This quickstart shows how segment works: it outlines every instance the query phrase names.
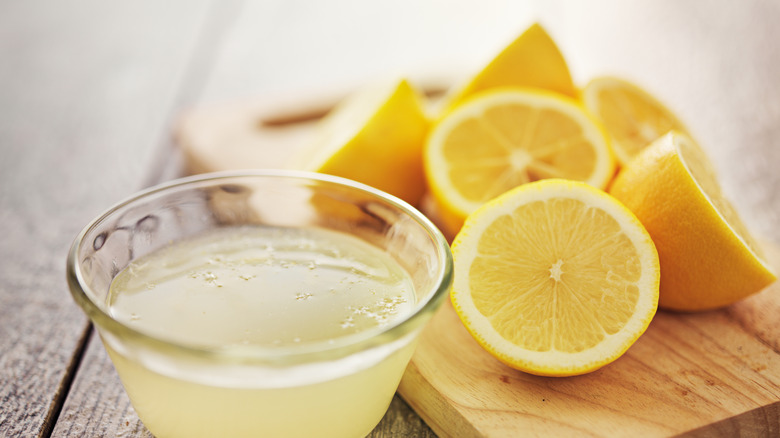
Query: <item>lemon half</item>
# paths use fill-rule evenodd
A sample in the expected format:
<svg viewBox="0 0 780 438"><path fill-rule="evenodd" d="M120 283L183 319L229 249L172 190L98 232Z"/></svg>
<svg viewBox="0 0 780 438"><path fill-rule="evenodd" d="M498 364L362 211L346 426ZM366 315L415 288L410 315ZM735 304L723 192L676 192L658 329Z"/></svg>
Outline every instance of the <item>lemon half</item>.
<svg viewBox="0 0 780 438"><path fill-rule="evenodd" d="M315 139L295 157L290 167L324 173L347 178L372 186L396 196L414 205L418 204L426 188L422 162L422 149L429 125L420 94L405 79L367 86L345 99L320 122Z"/></svg>
<svg viewBox="0 0 780 438"><path fill-rule="evenodd" d="M700 311L725 306L759 291L776 280L776 276L763 256L761 248L722 191L716 173L705 152L687 135L672 131L645 149L618 174L610 189L610 193L622 202L638 217L652 237L658 250L661 263L661 280L660 307L685 311Z"/></svg>
<svg viewBox="0 0 780 438"><path fill-rule="evenodd" d="M455 266L455 279L451 296L454 308L468 330L482 347L501 361L514 368L537 375L562 376L581 374L595 370L619 358L647 328L657 309L659 284L659 267L658 256L650 236L631 212L606 193L583 183L553 179L522 185L491 201L469 216L452 246Z"/></svg>
<svg viewBox="0 0 780 438"><path fill-rule="evenodd" d="M477 95L448 114L433 127L425 146L424 164L427 178L445 233L451 236L457 232L466 216L491 199L521 184L547 178L562 178L583 181L598 188L605 188L614 173L614 163L605 133L598 124L576 100L558 94L540 90L507 88L494 90Z"/></svg>

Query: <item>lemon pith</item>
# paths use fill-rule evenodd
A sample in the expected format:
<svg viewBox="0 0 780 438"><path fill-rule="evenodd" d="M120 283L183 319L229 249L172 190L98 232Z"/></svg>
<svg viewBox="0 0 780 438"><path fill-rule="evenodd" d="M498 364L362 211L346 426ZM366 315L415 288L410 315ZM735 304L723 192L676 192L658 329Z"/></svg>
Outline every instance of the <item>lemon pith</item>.
<svg viewBox="0 0 780 438"><path fill-rule="evenodd" d="M521 186L490 202L470 216L453 243L456 276L452 296L453 305L469 331L484 348L504 363L527 372L543 375L572 375L591 371L616 359L643 333L655 312L658 296L658 258L651 240L634 216L607 194L581 183L552 179Z"/></svg>

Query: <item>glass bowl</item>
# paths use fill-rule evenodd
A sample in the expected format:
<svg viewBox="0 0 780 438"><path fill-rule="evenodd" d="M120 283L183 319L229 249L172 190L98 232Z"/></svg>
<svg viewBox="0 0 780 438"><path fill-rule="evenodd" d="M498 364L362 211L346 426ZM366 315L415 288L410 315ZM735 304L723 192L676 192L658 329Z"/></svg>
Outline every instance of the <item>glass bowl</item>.
<svg viewBox="0 0 780 438"><path fill-rule="evenodd" d="M240 436L313 436L354 437L367 435L384 416L414 349L419 333L446 296L452 281L452 258L446 239L424 215L395 197L350 180L313 173L276 170L263 170L201 175L177 180L144 191L110 208L86 226L73 243L67 259L67 276L72 296L94 324L139 417L157 437ZM198 336L188 339L175 336L177 327L154 330L119 315L111 307L117 296L109 293L113 279L135 261L144 260L173 246L211 233L240 228L267 229L295 232L310 230L350 236L386 255L406 273L414 289L409 306L385 324L316 341L283 344L199 342ZM293 326L311 326L313 318L285 310L282 317ZM281 283L258 289L258 293L290 294ZM177 324L178 311L170 310L168 324ZM260 332L265 318L259 311L256 319ZM322 284L337 292L344 284ZM148 295L157 308L160 295ZM232 315L224 314L226 323Z"/></svg>

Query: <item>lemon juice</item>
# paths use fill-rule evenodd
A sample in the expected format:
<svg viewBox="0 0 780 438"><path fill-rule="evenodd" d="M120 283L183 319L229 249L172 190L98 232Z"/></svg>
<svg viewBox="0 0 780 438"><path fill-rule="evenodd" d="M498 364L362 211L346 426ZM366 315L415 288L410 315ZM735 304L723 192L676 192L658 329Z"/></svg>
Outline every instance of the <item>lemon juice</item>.
<svg viewBox="0 0 780 438"><path fill-rule="evenodd" d="M405 336L390 345L381 345L341 357L295 363L268 363L261 366L230 357L231 352L262 352L264 357L326 350L350 344L349 340L380 331L412 312L417 303L413 283L408 273L386 252L346 233L313 228L292 228L246 226L225 228L173 244L133 261L113 279L107 301L111 315L117 320L145 334L181 346L225 354L226 359L216 366L210 361L178 360L125 346L104 335L104 342L140 418L156 436L255 436L260 429L267 436L362 436L370 432L385 412L413 350L413 336ZM350 421L343 420L343 412L350 412Z"/></svg>

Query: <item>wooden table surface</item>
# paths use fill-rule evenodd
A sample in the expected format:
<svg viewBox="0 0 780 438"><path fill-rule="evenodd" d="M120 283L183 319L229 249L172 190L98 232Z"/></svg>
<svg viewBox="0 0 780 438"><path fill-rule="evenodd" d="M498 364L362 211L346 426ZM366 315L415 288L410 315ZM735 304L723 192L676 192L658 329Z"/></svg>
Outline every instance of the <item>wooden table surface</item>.
<svg viewBox="0 0 780 438"><path fill-rule="evenodd" d="M72 239L88 221L115 202L144 187L177 176L181 169L169 132L180 111L194 105L251 97L303 96L326 89L344 89L388 73L458 76L478 67L533 20L540 19L560 45L579 84L598 73L622 74L642 84L675 108L708 151L719 170L724 187L757 235L780 245L780 59L780 3L774 0L677 2L670 0L577 2L431 1L362 2L354 1L277 0L260 2L193 0L110 2L75 0L66 3L36 0L0 2L0 227L6 234L0 242L0 437L57 436L150 436L133 410L97 337L69 294L65 280L65 256ZM435 436L421 419L398 396L371 437Z"/></svg>

